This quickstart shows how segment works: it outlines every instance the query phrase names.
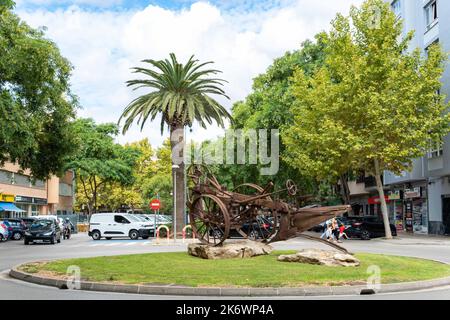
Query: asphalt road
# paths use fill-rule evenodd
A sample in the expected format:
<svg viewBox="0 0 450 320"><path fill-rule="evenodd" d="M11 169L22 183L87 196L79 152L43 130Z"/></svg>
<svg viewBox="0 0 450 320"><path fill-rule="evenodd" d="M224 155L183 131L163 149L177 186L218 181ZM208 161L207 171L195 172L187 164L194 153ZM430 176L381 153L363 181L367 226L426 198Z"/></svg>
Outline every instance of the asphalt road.
<svg viewBox="0 0 450 320"><path fill-rule="evenodd" d="M109 240L93 241L85 234L77 234L71 239L55 245L39 244L25 246L22 241L11 241L4 243L0 243L0 300L31 300L38 299L61 300L128 300L145 299L149 300L170 299L196 300L209 299L222 299L217 297L195 297L159 296L105 293L73 290L61 290L56 288L40 286L16 280L9 277L8 272L11 268L22 263L40 260L50 260L66 258L103 256L157 252L186 251L186 244L179 243L168 245L162 243L158 245L152 240ZM391 241L380 240L362 241L353 240L345 242L344 247L353 252L363 252L388 254L432 259L450 263L450 238L417 238L407 237ZM387 299L428 300L450 300L450 287L438 289L407 293L388 294L369 296L353 296L323 297L319 299L367 300ZM327 247L311 241L300 239L294 239L286 242L274 244L275 249L287 250L317 247ZM285 298L281 297L277 299L318 299L317 297L291 297ZM238 297L231 297L223 300L234 299L243 299Z"/></svg>

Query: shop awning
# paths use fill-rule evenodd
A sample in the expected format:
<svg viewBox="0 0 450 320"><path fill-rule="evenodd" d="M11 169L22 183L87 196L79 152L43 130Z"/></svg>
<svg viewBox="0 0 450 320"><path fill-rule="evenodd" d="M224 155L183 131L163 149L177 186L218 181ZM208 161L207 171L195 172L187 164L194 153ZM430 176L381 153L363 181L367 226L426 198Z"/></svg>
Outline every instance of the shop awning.
<svg viewBox="0 0 450 320"><path fill-rule="evenodd" d="M0 202L0 211L15 212L21 213L26 211L20 209L17 207L12 203Z"/></svg>

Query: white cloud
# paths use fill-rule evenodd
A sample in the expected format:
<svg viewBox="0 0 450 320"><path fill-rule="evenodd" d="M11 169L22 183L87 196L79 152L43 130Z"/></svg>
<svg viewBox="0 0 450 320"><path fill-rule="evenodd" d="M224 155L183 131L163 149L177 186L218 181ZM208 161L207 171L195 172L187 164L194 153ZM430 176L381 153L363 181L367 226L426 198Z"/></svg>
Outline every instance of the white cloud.
<svg viewBox="0 0 450 320"><path fill-rule="evenodd" d="M140 64L141 60L148 58L159 59L166 58L170 52L176 53L180 60L185 60L194 53L201 61L212 60L216 62L215 67L223 71L223 77L230 82L226 87L227 94L231 97L231 101L221 100L227 107L231 107L232 102L242 99L251 91L252 79L266 70L274 58L289 50L297 49L300 43L318 32L328 28L330 20L339 12L347 13L351 3L361 3L363 0L325 0L321 1L307 0L297 0L296 2L282 7L274 7L270 10L254 12L224 11L211 4L203 2L195 3L186 9L178 11L165 9L152 5L140 11L86 11L76 6L52 11L41 9L30 11L21 8L17 13L33 27L48 26L47 36L56 42L65 56L73 63L75 68L72 81L75 93L79 96L84 109L79 112L80 116L93 118L100 122L116 122L125 106L139 93L133 93L124 83L135 76L130 73L130 68ZM120 137L120 142L133 141L145 136L150 138L153 144L159 145L163 139L160 135L159 120L152 124L148 123L142 134L136 126L124 137ZM213 127L206 131L196 128L190 136L198 139L211 138L220 133L220 129ZM101 0L77 0L80 2L101 2ZM52 0L24 0L26 1L43 2Z"/></svg>

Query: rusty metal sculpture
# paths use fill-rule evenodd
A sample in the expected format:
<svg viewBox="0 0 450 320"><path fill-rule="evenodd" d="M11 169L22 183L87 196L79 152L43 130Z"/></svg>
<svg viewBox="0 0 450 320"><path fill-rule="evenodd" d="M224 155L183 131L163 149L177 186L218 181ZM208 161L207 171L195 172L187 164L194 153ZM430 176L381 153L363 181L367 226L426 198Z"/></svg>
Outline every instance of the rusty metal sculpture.
<svg viewBox="0 0 450 320"><path fill-rule="evenodd" d="M231 191L229 191L217 181L216 177L210 172L206 166L192 165L188 170L188 176L191 180L192 185L189 190L188 204L190 221L193 230L199 240L203 243L216 246L223 244L225 240L229 238L231 231L235 230L245 238L268 243L287 240L299 236L325 243L334 247L339 250L347 252L344 248L324 240L301 234L314 226L350 211L350 206L345 206L306 208L297 209L282 201L271 199L274 195L286 192L291 196L295 196L297 192L297 187L291 180L287 181L285 190L272 191L274 186L271 182L264 188L254 184L244 184Z"/></svg>

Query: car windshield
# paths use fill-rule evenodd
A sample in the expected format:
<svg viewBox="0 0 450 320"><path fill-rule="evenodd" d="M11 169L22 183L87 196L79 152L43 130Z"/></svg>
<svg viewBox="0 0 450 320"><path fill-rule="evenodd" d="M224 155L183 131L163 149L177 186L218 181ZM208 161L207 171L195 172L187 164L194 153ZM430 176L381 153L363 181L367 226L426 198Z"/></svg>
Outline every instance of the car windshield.
<svg viewBox="0 0 450 320"><path fill-rule="evenodd" d="M141 222L141 220L134 216L130 215L126 215L125 217L133 222Z"/></svg>
<svg viewBox="0 0 450 320"><path fill-rule="evenodd" d="M31 226L31 230L42 229L50 228L52 226L53 222L52 220L38 220L40 221L35 221Z"/></svg>

